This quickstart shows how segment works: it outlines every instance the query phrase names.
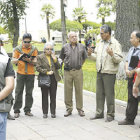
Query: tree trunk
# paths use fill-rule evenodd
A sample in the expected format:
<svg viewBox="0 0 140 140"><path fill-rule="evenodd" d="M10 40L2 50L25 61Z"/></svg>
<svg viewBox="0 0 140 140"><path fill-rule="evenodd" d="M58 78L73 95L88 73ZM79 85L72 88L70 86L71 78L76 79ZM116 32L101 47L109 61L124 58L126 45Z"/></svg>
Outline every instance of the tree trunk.
<svg viewBox="0 0 140 140"><path fill-rule="evenodd" d="M63 0L61 0L61 24L62 38L62 44L64 45L66 42L67 35L66 32L66 22L65 17L64 4Z"/></svg>
<svg viewBox="0 0 140 140"><path fill-rule="evenodd" d="M46 18L47 30L47 40L50 41L50 31L49 18L49 13L46 14Z"/></svg>
<svg viewBox="0 0 140 140"><path fill-rule="evenodd" d="M138 2L138 0L117 0L116 7L116 27L115 36L117 40L121 43L123 52L128 52L128 51L131 46L130 41L129 43L131 33L135 30L139 30L140 28L140 16L139 18L140 10L140 6Z"/></svg>
<svg viewBox="0 0 140 140"><path fill-rule="evenodd" d="M13 11L14 21L14 31L13 44L12 43L14 49L18 44L19 32L19 20L17 12L16 1L14 0L10 1L12 2Z"/></svg>
<svg viewBox="0 0 140 140"><path fill-rule="evenodd" d="M79 42L81 42L81 30L79 30ZM78 21L81 25L81 17L78 17Z"/></svg>
<svg viewBox="0 0 140 140"><path fill-rule="evenodd" d="M106 24L105 23L105 19L106 18L102 17L102 25Z"/></svg>

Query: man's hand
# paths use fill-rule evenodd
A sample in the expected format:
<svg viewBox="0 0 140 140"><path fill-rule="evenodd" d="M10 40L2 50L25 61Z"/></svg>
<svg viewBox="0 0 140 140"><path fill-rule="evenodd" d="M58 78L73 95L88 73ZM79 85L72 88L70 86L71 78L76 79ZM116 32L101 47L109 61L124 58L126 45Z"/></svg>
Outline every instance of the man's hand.
<svg viewBox="0 0 140 140"><path fill-rule="evenodd" d="M88 56L91 56L92 52L93 54L93 49L89 47L88 46L88 50L87 53L88 51Z"/></svg>
<svg viewBox="0 0 140 140"><path fill-rule="evenodd" d="M25 61L29 63L31 63L31 58L25 57L23 57L23 61Z"/></svg>
<svg viewBox="0 0 140 140"><path fill-rule="evenodd" d="M50 71L46 73L49 75L52 75L53 73L53 71Z"/></svg>
<svg viewBox="0 0 140 140"><path fill-rule="evenodd" d="M132 78L133 74L134 73L128 70L126 70L126 75L130 78Z"/></svg>
<svg viewBox="0 0 140 140"><path fill-rule="evenodd" d="M112 48L107 47L106 52L111 56L113 56L113 52Z"/></svg>
<svg viewBox="0 0 140 140"><path fill-rule="evenodd" d="M139 88L137 86L133 85L133 95L136 99L138 96Z"/></svg>

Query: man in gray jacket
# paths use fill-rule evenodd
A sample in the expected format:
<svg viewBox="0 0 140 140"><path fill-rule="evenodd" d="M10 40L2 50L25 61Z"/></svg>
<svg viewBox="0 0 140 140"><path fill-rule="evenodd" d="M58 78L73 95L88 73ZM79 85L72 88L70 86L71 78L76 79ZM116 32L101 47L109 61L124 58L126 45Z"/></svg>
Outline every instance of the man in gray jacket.
<svg viewBox="0 0 140 140"><path fill-rule="evenodd" d="M104 106L105 100L106 98L107 106L107 115L106 122L110 122L110 121L114 120L115 108L115 98L114 87L116 78L116 74L118 70L119 63L121 62L123 57L122 55L121 46L118 41L114 38L111 37L111 28L107 25L103 25L100 31L101 39L99 43L95 49L94 53L92 53L92 49L90 48L88 48L88 56L90 56L90 58L96 60L97 77L96 86L96 113L94 117L90 118L92 120L96 119L100 119L104 117Z"/></svg>

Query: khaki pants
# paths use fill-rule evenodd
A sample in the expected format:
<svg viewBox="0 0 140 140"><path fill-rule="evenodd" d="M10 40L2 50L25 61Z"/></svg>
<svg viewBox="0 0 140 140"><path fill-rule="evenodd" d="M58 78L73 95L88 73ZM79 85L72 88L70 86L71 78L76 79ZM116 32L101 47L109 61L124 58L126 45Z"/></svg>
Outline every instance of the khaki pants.
<svg viewBox="0 0 140 140"><path fill-rule="evenodd" d="M105 100L106 98L107 108L107 115L109 116L114 117L115 110L115 106L114 101L115 100L114 95L115 95L114 90L116 76L115 74L111 74L97 73L96 89L96 115L99 116L103 117L104 115L104 106Z"/></svg>
<svg viewBox="0 0 140 140"><path fill-rule="evenodd" d="M67 111L72 112L73 108L73 83L75 88L75 92L76 106L77 110L82 110L83 106L83 91L82 93L83 87L83 73L81 68L80 70L76 70L72 71L74 70L66 71L65 69L64 74L64 99Z"/></svg>

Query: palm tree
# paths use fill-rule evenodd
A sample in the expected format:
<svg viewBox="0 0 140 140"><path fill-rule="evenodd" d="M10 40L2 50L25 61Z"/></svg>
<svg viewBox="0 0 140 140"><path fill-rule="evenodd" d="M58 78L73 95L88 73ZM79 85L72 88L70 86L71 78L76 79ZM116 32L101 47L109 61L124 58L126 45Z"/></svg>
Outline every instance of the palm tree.
<svg viewBox="0 0 140 140"><path fill-rule="evenodd" d="M73 10L73 14L74 20L75 20L79 22L81 24L82 21L86 19L86 16L87 14L83 8L76 8ZM79 30L79 41L81 41L81 30Z"/></svg>
<svg viewBox="0 0 140 140"><path fill-rule="evenodd" d="M53 18L55 14L54 7L50 4L47 4L43 5L43 6L41 10L44 14L45 15L41 15L43 18L46 17L47 31L47 40L50 41L50 31L49 18Z"/></svg>
<svg viewBox="0 0 140 140"><path fill-rule="evenodd" d="M106 24L105 23L105 17L107 17L111 15L110 10L110 8L108 7L100 7L98 10L98 12L97 17L102 19L102 25Z"/></svg>

